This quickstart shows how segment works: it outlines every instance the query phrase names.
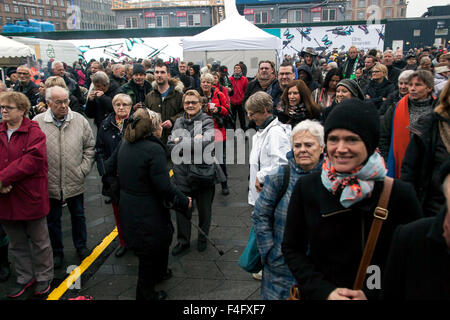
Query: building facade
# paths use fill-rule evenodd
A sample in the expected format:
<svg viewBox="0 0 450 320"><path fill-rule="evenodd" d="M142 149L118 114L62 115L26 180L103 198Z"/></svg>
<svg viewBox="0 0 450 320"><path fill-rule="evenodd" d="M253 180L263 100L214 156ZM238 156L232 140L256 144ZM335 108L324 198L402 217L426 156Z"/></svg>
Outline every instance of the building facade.
<svg viewBox="0 0 450 320"><path fill-rule="evenodd" d="M127 2L115 0L113 2L112 9L115 13L117 28L122 29L145 28L160 28L183 27L209 27L214 25L221 21L225 18L224 13L223 0L175 0L170 2L162 1L151 1Z"/></svg>
<svg viewBox="0 0 450 320"><path fill-rule="evenodd" d="M406 18L406 13L408 1L404 0L350 0L347 8L348 16L352 20L364 20L372 16L377 15L381 19L402 18Z"/></svg>
<svg viewBox="0 0 450 320"><path fill-rule="evenodd" d="M112 0L71 0L74 6L78 6L80 9L80 19L76 22L79 22L75 29L82 30L108 30L117 28L115 14L111 9L112 7Z"/></svg>
<svg viewBox="0 0 450 320"><path fill-rule="evenodd" d="M2 26L8 23L14 23L18 20L23 20L32 19L51 22L55 25L55 30L67 30L67 24L66 26L68 8L71 6L71 1L63 0L4 0L0 2L0 25Z"/></svg>

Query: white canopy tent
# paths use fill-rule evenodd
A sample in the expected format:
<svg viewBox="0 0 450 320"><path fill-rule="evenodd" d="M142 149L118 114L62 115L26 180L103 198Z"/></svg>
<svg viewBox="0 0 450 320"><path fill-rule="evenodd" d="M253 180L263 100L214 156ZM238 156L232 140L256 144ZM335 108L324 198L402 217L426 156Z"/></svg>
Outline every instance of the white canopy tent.
<svg viewBox="0 0 450 320"><path fill-rule="evenodd" d="M231 71L236 63L243 61L247 66L247 75L251 77L255 76L258 68L258 61L263 60L271 60L277 63L277 51L281 49L281 39L268 33L257 27L240 15L236 11L220 23L197 35L192 37L183 39L182 43L184 60L188 61L192 61L203 66L214 61L220 61L221 65L226 65Z"/></svg>
<svg viewBox="0 0 450 320"><path fill-rule="evenodd" d="M0 58L1 78L4 82L5 76L3 67L16 66L27 62L27 59L30 59L35 56L35 51L31 48L25 45L6 37L0 35Z"/></svg>

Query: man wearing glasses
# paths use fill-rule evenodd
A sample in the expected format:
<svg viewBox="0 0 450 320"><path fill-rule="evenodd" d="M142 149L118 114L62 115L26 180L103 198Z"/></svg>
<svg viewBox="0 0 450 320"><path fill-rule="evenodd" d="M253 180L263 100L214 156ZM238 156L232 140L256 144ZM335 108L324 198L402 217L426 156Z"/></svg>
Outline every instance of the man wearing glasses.
<svg viewBox="0 0 450 320"><path fill-rule="evenodd" d="M26 95L30 102L31 106L33 106L37 104L39 97L39 86L34 83L31 79L31 75L30 70L26 65L17 67L18 83L14 86L13 91L20 92Z"/></svg>
<svg viewBox="0 0 450 320"><path fill-rule="evenodd" d="M47 146L50 206L50 211L47 220L50 238L53 250L55 268L62 267L64 254L63 248L61 220L62 210L62 200L66 202L71 215L72 227L72 239L78 255L81 261L90 254L86 244L87 240L83 193L85 192L84 183L86 176L90 173L94 160L95 151L94 147L95 143L92 130L87 120L80 114L72 111L69 107L69 92L64 88L56 86L47 89L45 95L48 108L46 112L38 115L33 119L38 122L47 139Z"/></svg>

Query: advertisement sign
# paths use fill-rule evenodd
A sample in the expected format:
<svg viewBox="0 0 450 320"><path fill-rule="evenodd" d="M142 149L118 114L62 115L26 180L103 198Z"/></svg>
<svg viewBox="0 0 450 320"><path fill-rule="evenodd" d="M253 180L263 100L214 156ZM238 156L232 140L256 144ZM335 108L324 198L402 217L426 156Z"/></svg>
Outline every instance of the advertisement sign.
<svg viewBox="0 0 450 320"><path fill-rule="evenodd" d="M155 12L145 12L144 15L145 18L155 18Z"/></svg>
<svg viewBox="0 0 450 320"><path fill-rule="evenodd" d="M254 9L244 9L244 15L253 15L254 13Z"/></svg>
<svg viewBox="0 0 450 320"><path fill-rule="evenodd" d="M176 17L185 17L187 16L187 12L185 11L177 11L176 13Z"/></svg>
<svg viewBox="0 0 450 320"><path fill-rule="evenodd" d="M313 13L317 13L317 12L321 13L322 11L322 7L313 7L312 9L311 7L311 12Z"/></svg>

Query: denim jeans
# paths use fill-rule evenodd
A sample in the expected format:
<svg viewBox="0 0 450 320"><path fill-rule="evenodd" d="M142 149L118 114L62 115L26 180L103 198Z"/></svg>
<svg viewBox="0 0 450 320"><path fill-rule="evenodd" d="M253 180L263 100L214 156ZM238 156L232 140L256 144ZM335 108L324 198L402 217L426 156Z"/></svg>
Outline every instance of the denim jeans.
<svg viewBox="0 0 450 320"><path fill-rule="evenodd" d="M84 198L83 194L81 194L65 200L71 216L72 232L72 238L75 249L86 247L87 238L86 223L84 212ZM49 233L54 255L63 255L63 249L64 249L62 237L62 227L61 223L62 213L62 201L60 200L50 198L50 211L47 220Z"/></svg>

